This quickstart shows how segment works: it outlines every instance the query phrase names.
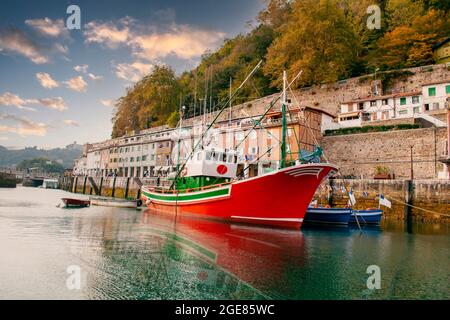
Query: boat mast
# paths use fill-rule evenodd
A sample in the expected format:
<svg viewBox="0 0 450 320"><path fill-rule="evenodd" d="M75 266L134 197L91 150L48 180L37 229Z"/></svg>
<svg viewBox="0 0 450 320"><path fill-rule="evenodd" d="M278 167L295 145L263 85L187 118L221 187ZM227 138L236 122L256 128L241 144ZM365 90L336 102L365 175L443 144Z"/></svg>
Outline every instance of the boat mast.
<svg viewBox="0 0 450 320"><path fill-rule="evenodd" d="M282 131L281 148L281 152L280 169L285 168L286 166L286 130L286 106L287 102L286 95L286 87L287 75L285 70L283 73L283 86L282 107Z"/></svg>

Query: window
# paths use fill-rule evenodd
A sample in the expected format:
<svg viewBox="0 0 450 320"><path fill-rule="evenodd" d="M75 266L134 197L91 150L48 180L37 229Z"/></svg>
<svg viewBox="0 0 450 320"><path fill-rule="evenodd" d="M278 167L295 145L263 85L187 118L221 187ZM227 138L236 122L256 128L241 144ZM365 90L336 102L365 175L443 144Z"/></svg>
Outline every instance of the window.
<svg viewBox="0 0 450 320"><path fill-rule="evenodd" d="M425 111L429 111L430 109L430 108L429 104L425 104L424 107L425 107Z"/></svg>
<svg viewBox="0 0 450 320"><path fill-rule="evenodd" d="M211 160L211 154L212 153L208 152L206 154L206 160Z"/></svg>
<svg viewBox="0 0 450 320"><path fill-rule="evenodd" d="M226 162L230 163L233 163L233 155L228 155L228 161Z"/></svg>
<svg viewBox="0 0 450 320"><path fill-rule="evenodd" d="M372 121L376 121L377 119L377 113L372 113Z"/></svg>
<svg viewBox="0 0 450 320"><path fill-rule="evenodd" d="M155 155L151 155L151 160L154 161L155 159Z"/></svg>
<svg viewBox="0 0 450 320"><path fill-rule="evenodd" d="M388 99L383 99L382 101L382 105L388 105Z"/></svg>
<svg viewBox="0 0 450 320"><path fill-rule="evenodd" d="M359 110L363 110L364 108L364 103L359 103Z"/></svg>
<svg viewBox="0 0 450 320"><path fill-rule="evenodd" d="M450 94L450 85L446 85L446 90L445 88L446 94Z"/></svg>
<svg viewBox="0 0 450 320"><path fill-rule="evenodd" d="M420 107L414 107L413 109L413 113L420 113Z"/></svg>
<svg viewBox="0 0 450 320"><path fill-rule="evenodd" d="M439 102L435 102L434 104L433 102L433 110L438 110L440 106Z"/></svg>
<svg viewBox="0 0 450 320"><path fill-rule="evenodd" d="M412 103L415 104L419 103L420 101L419 96L413 96L412 99Z"/></svg>
<svg viewBox="0 0 450 320"><path fill-rule="evenodd" d="M348 112L353 112L353 104L349 104L348 107Z"/></svg>
<svg viewBox="0 0 450 320"><path fill-rule="evenodd" d="M400 115L404 115L408 114L408 110L404 109L406 110L399 110L398 114Z"/></svg>
<svg viewBox="0 0 450 320"><path fill-rule="evenodd" d="M406 105L406 97L402 97L401 99L400 97L400 105Z"/></svg>
<svg viewBox="0 0 450 320"><path fill-rule="evenodd" d="M140 162L140 158L139 155L136 159L137 162Z"/></svg>
<svg viewBox="0 0 450 320"><path fill-rule="evenodd" d="M142 156L142 161L146 161L147 160L147 156Z"/></svg>
<svg viewBox="0 0 450 320"><path fill-rule="evenodd" d="M431 96L435 96L436 94L436 89L435 87L432 87L428 88L428 95Z"/></svg>
<svg viewBox="0 0 450 320"><path fill-rule="evenodd" d="M201 152L198 152L197 155L197 160L200 161L202 160L202 156Z"/></svg>
<svg viewBox="0 0 450 320"><path fill-rule="evenodd" d="M372 107L376 107L377 106L377 102L375 99L374 101L370 101L370 106Z"/></svg>
<svg viewBox="0 0 450 320"><path fill-rule="evenodd" d="M130 162L134 162L134 157L130 157Z"/></svg>

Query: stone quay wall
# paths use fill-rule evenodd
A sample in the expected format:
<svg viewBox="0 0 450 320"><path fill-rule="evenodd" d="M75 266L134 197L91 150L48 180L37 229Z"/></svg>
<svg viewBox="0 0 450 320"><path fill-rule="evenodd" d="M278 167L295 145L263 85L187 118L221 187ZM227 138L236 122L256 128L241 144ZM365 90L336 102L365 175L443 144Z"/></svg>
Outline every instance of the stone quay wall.
<svg viewBox="0 0 450 320"><path fill-rule="evenodd" d="M321 206L329 205L337 207L344 207L348 205L349 199L347 192L341 192L344 185L347 191L352 190L356 199L355 209L379 208L379 195L382 194L393 204L391 208L381 206L385 218L401 220L406 218L405 209L407 208L409 185L410 181L406 180L381 180L359 179L330 179L322 184L319 188L315 196ZM411 211L412 217L420 221L430 223L450 223L450 181L434 180L412 180L412 193L410 199ZM426 210L417 209L421 208Z"/></svg>
<svg viewBox="0 0 450 320"><path fill-rule="evenodd" d="M307 106L325 111L333 115L337 115L339 111L341 103L349 101L367 98L374 95L375 82L377 83L379 92L384 95L422 90L422 85L433 82L437 82L450 79L450 67L445 64L434 65L404 69L389 72L367 75L348 79L332 83L324 84L293 90L293 97L289 91L289 95L292 103L296 108L299 103L301 107ZM270 106L270 102L280 95L279 93L271 95L243 103L232 106L232 118L239 118L260 115ZM185 125L192 125L195 121L200 121L202 117L200 116L184 120ZM229 116L228 110L219 117L219 121L223 121L228 120ZM389 81L382 81L381 78L390 78ZM279 103L273 108L279 111ZM214 117L217 113L213 113L210 117Z"/></svg>
<svg viewBox="0 0 450 320"><path fill-rule="evenodd" d="M413 170L415 179L435 179L441 171L445 170L444 165L438 160L446 151L448 133L446 128L423 128L421 129L401 130L381 132L343 135L337 136L324 136L321 142L326 158L331 162L339 167L342 175L358 178L373 178L377 166L387 167L396 178L410 179L411 147L413 145Z"/></svg>

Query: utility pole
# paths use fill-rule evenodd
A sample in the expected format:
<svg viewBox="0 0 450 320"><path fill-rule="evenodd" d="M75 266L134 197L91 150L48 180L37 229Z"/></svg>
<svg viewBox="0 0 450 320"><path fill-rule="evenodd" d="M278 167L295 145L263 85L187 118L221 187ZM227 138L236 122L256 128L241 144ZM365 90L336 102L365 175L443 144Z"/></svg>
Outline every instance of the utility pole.
<svg viewBox="0 0 450 320"><path fill-rule="evenodd" d="M414 175L413 162L413 146L410 146L410 173L411 181L415 180L414 179Z"/></svg>

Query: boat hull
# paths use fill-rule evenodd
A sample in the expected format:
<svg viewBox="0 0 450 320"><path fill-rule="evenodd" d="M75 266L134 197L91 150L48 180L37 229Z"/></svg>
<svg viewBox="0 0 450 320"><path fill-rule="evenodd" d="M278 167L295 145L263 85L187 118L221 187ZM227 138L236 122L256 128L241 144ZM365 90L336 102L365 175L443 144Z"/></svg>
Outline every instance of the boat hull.
<svg viewBox="0 0 450 320"><path fill-rule="evenodd" d="M340 208L311 208L310 206L307 210L304 220L304 224L326 224L347 225L349 222L349 220L352 213L352 209Z"/></svg>
<svg viewBox="0 0 450 320"><path fill-rule="evenodd" d="M98 206L116 207L121 208L129 208L136 209L139 207L138 202L138 200L126 200L120 199L106 198L90 197L91 205Z"/></svg>
<svg viewBox="0 0 450 320"><path fill-rule="evenodd" d="M349 223L355 223L359 222L361 224L366 224L379 225L381 221L382 217L382 210L374 209L372 210L353 210L353 212L350 217ZM357 217L358 221L355 221Z"/></svg>
<svg viewBox="0 0 450 320"><path fill-rule="evenodd" d="M236 222L292 228L300 228L307 208L319 185L328 175L337 171L336 167L326 164L305 164L291 167L275 171L266 175L235 182L210 189L193 192L176 194L172 193L163 194L147 187L142 188L142 200L150 208L174 214L184 214L197 215L205 218L220 219Z"/></svg>
<svg viewBox="0 0 450 320"><path fill-rule="evenodd" d="M90 201L88 200L84 200L68 198L64 198L60 199L62 200L66 207L68 207L81 208L90 206Z"/></svg>

